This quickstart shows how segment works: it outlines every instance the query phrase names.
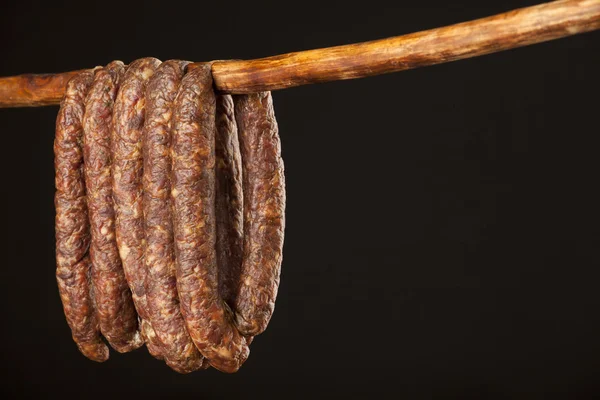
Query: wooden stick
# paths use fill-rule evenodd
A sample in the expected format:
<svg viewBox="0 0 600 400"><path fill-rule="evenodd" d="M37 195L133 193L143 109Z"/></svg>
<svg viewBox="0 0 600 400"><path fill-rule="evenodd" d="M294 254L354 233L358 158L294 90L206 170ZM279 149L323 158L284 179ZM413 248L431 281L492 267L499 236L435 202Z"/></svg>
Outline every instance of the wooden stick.
<svg viewBox="0 0 600 400"><path fill-rule="evenodd" d="M81 71L73 71L69 72L56 74L26 74L10 77L6 77L0 78L0 108L17 107L33 107L59 104L62 98L68 82L71 78Z"/></svg>
<svg viewBox="0 0 600 400"><path fill-rule="evenodd" d="M213 75L217 90L226 93L246 93L287 88L307 84L338 80L359 78L458 60L482 55L600 29L600 0L559 0L472 21L397 37L356 44L292 53L255 60L241 61L221 61L213 63ZM62 97L67 81L78 71L59 74L34 75L30 74L12 77L0 78L0 107L36 106L58 104Z"/></svg>
<svg viewBox="0 0 600 400"><path fill-rule="evenodd" d="M567 36L600 28L600 0L568 0L547 3L477 20L392 38L357 44L293 53L250 61L236 61L214 64L213 74L217 89L231 93L242 93L280 89L307 84L347 79L359 78L437 64L491 53Z"/></svg>

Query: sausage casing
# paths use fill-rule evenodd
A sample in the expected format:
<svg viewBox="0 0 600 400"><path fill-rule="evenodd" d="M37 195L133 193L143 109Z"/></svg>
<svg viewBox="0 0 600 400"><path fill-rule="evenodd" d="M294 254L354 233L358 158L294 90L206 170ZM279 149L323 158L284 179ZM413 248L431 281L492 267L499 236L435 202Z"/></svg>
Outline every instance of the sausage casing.
<svg viewBox="0 0 600 400"><path fill-rule="evenodd" d="M145 288L146 268L144 262L145 237L142 198L143 189L142 178L143 172L142 133L145 117L145 95L147 82L161 62L155 58L145 58L134 61L129 65L120 85L113 109L111 140L112 161L111 166L113 194L115 213L115 226L116 240L124 272L132 294L132 298L139 317L140 331L150 353L155 357L161 359L162 355L161 345L148 318Z"/></svg>
<svg viewBox="0 0 600 400"><path fill-rule="evenodd" d="M146 116L143 133L144 170L143 175L143 201L146 238L145 259L147 273L145 283L148 315L156 334L163 346L165 360L170 367L181 373L187 373L209 365L196 348L187 331L180 307L176 284L172 215L170 194L171 190L171 158L170 154L172 109L174 100L187 63L184 61L170 60L161 64L149 80L146 92Z"/></svg>
<svg viewBox="0 0 600 400"><path fill-rule="evenodd" d="M242 159L244 224L243 260L241 270L241 280L235 302L236 323L240 332L248 336L255 336L264 331L273 313L280 279L285 221L285 187L283 162L281 156L281 146L270 91L253 94L234 96L235 111Z"/></svg>
<svg viewBox="0 0 600 400"><path fill-rule="evenodd" d="M216 248L219 267L219 284L221 296L232 308L235 304L235 300L239 286L242 259L243 239L243 208L242 169L237 127L235 119L233 101L231 95L216 95L216 131L215 146L216 168L216 211L217 235Z"/></svg>
<svg viewBox="0 0 600 400"><path fill-rule="evenodd" d="M110 142L112 119L112 110L119 85L125 70L124 64L119 61L114 61L105 67L97 71L87 97L83 121L84 131L84 166L91 234L90 256L92 263L92 278L101 332L113 348L120 352L128 352L143 345L143 341L138 331L137 317L130 290L125 277L115 239L115 220L112 194L111 160Z"/></svg>
<svg viewBox="0 0 600 400"><path fill-rule="evenodd" d="M91 360L102 362L109 358L109 350L101 338L97 313L93 300L92 283L90 277L91 264L89 257L90 234L83 167L83 131L82 122L86 96L94 76L94 71L85 71L72 78L67 85L65 96L62 100L56 123L56 132L54 144L55 162L55 178L56 192L55 197L56 219L56 255L57 263L56 276L65 315L72 332L72 336L81 352Z"/></svg>
<svg viewBox="0 0 600 400"><path fill-rule="evenodd" d="M172 136L172 198L174 213L174 230L177 284L182 310L189 333L197 348L209 361L213 367L225 372L235 372L248 357L249 351L245 338L239 333L233 321L233 315L228 305L224 302L219 293L218 270L216 251L215 195L215 95L213 90L210 64L203 64L188 72L182 80L174 105Z"/></svg>

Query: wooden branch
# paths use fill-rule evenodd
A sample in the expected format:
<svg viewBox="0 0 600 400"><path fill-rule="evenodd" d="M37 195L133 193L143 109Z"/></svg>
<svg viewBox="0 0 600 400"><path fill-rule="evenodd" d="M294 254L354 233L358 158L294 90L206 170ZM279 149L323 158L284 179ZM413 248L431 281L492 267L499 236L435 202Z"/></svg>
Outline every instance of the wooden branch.
<svg viewBox="0 0 600 400"><path fill-rule="evenodd" d="M229 93L243 93L286 88L300 85L338 80L359 78L437 64L491 53L567 36L600 28L600 0L569 0L547 3L477 20L397 37L351 45L293 53L250 61L236 61L214 64L213 75L218 89Z"/></svg>
<svg viewBox="0 0 600 400"><path fill-rule="evenodd" d="M0 108L17 107L33 107L59 104L62 98L68 82L71 78L81 71L73 71L69 72L56 74L27 74L10 77L6 77L0 78Z"/></svg>
<svg viewBox="0 0 600 400"><path fill-rule="evenodd" d="M216 89L226 93L246 93L287 88L301 85L338 80L360 78L473 57L600 29L600 0L561 0L520 9L486 18L397 37L356 44L286 54L262 59L243 61L221 61L213 63L213 73ZM77 71L60 74L28 75L0 78L0 107L36 106L58 104L67 82Z"/></svg>

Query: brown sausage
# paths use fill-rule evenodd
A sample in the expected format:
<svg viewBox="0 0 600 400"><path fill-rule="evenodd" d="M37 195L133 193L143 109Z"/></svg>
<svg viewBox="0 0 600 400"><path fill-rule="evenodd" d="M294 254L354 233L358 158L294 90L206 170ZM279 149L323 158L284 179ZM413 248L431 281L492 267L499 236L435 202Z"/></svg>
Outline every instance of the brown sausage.
<svg viewBox="0 0 600 400"><path fill-rule="evenodd" d="M92 263L92 278L101 331L112 347L119 352L128 352L143 345L143 341L138 331L137 316L132 300L131 293L124 275L115 239L114 212L112 195L110 141L112 110L117 91L125 69L123 62L115 61L104 68L97 71L87 97L83 121L84 131L84 165L91 233L90 255Z"/></svg>
<svg viewBox="0 0 600 400"><path fill-rule="evenodd" d="M172 136L172 197L174 212L174 230L177 284L182 310L189 333L197 348L209 361L213 367L225 372L235 372L248 357L249 351L245 338L236 330L230 308L219 295L218 269L215 248L216 236L215 213L215 96L212 86L211 64L204 64L194 69L183 78L174 105Z"/></svg>
<svg viewBox="0 0 600 400"><path fill-rule="evenodd" d="M227 303L232 310L235 305L241 278L241 270L243 247L243 199L241 155L239 145L237 126L235 119L233 101L231 95L216 95L216 133L215 146L216 168L216 191L215 208L217 231L216 249L219 268L219 286L221 296ZM246 341L249 346L253 340L253 336L246 336Z"/></svg>
<svg viewBox="0 0 600 400"><path fill-rule="evenodd" d="M215 145L216 167L216 202L215 206L217 239L216 244L217 257L219 268L219 284L221 296L230 307L234 307L240 280L243 243L243 201L241 156L239 146L237 127L235 120L233 101L230 95L217 95L216 100L216 134Z"/></svg>
<svg viewBox="0 0 600 400"><path fill-rule="evenodd" d="M143 151L144 159L143 182L143 204L146 239L145 260L147 273L145 283L148 317L163 347L165 360L176 372L187 373L209 366L197 349L187 331L180 307L176 285L172 219L170 194L171 190L171 159L170 155L172 106L186 66L189 62L173 60L162 63L149 80L146 92L146 115L143 132Z"/></svg>
<svg viewBox="0 0 600 400"><path fill-rule="evenodd" d="M240 284L235 305L237 327L243 335L254 336L264 331L273 313L280 278L285 220L284 216L285 202L285 191L284 172L279 135L270 92L263 92L254 94L234 96L235 112L238 130L242 160L244 204L244 242Z"/></svg>
<svg viewBox="0 0 600 400"><path fill-rule="evenodd" d="M57 263L56 276L65 315L72 332L73 339L82 353L90 359L99 362L107 361L109 354L108 348L101 339L98 319L92 296L91 281L89 277L91 266L88 252L90 241L90 234L86 200L83 166L83 149L82 145L83 133L82 123L85 97L92 83L94 75L94 71L86 71L77 75L70 80L67 86L65 96L62 100L56 123L56 132L54 144L55 162L55 178L56 192L55 197L56 219L56 251Z"/></svg>
<svg viewBox="0 0 600 400"><path fill-rule="evenodd" d="M145 58L134 61L130 64L120 84L113 111L111 138L112 162L111 166L113 194L115 213L115 224L116 240L126 278L132 293L132 298L139 317L140 331L149 351L154 357L162 359L161 345L148 318L145 288L146 270L143 257L145 241L142 196L143 157L142 152L142 132L145 116L145 94L147 82L161 62L155 58Z"/></svg>

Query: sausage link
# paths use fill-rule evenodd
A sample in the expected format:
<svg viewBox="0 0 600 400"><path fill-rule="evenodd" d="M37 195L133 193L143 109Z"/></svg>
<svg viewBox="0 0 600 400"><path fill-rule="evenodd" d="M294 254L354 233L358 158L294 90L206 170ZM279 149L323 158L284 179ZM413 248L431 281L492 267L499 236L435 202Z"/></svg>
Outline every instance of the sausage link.
<svg viewBox="0 0 600 400"><path fill-rule="evenodd" d="M241 279L235 306L237 327L242 334L253 337L264 331L273 313L280 278L284 233L285 189L284 172L279 135L270 92L263 92L254 94L234 96L235 111L242 157L244 225L243 261L241 271Z"/></svg>
<svg viewBox="0 0 600 400"><path fill-rule="evenodd" d="M89 258L90 231L88 218L83 167L83 133L82 122L85 98L94 77L94 71L87 71L79 74L70 80L67 86L65 96L62 100L56 123L56 131L54 144L55 164L56 251L57 265L56 276L64 312L74 340L81 352L90 359L99 362L106 361L109 357L109 350L101 339L98 319L92 295L90 275L91 265Z"/></svg>
<svg viewBox="0 0 600 400"><path fill-rule="evenodd" d="M194 69L183 78L174 105L172 137L172 198L174 210L174 234L177 284L182 310L189 333L197 348L209 361L212 366L224 372L236 372L248 357L249 351L245 338L236 330L230 308L219 295L218 269L215 246L216 242L215 208L215 96L212 86L211 65L205 64Z"/></svg>
<svg viewBox="0 0 600 400"><path fill-rule="evenodd" d="M145 116L145 94L147 82L161 62L155 58L144 58L135 61L130 64L120 84L113 111L111 137L112 162L111 166L113 195L115 212L115 224L116 240L126 278L132 293L132 298L139 317L140 331L149 351L155 358L163 359L161 345L148 318L146 302L145 284L146 270L143 257L145 241L142 196L143 157L142 152L142 132Z"/></svg>
<svg viewBox="0 0 600 400"><path fill-rule="evenodd" d="M146 115L143 132L143 152L144 158L143 181L143 206L146 238L145 259L147 273L145 283L148 316L156 334L162 344L165 360L170 367L181 373L189 373L209 365L196 348L187 331L181 311L176 285L174 248L170 193L171 189L171 159L170 155L172 106L186 66L189 62L173 60L162 63L149 80L146 91Z"/></svg>
<svg viewBox="0 0 600 400"><path fill-rule="evenodd" d="M84 130L84 166L91 232L90 256L92 263L92 278L101 331L112 347L119 352L127 352L143 346L143 341L138 331L137 315L132 301L131 292L127 284L118 251L115 238L114 214L111 171L110 139L112 111L117 91L125 69L124 64L119 61L114 61L96 73L87 98L83 122Z"/></svg>
<svg viewBox="0 0 600 400"><path fill-rule="evenodd" d="M243 202L241 157L238 138L237 126L235 121L233 101L231 95L217 95L216 100L216 129L215 151L216 161L216 203L215 207L217 239L216 244L217 257L219 268L219 284L221 296L230 307L234 307L240 280L243 243Z"/></svg>

